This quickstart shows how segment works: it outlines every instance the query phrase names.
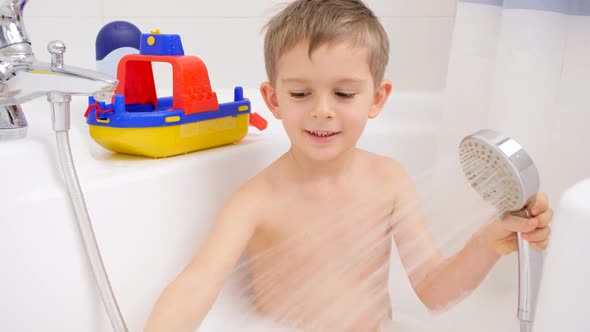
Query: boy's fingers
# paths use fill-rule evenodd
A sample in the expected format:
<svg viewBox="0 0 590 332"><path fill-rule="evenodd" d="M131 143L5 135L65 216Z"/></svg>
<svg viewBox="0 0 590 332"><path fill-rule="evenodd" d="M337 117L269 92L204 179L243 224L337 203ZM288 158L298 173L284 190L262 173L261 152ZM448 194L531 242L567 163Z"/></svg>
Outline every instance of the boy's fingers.
<svg viewBox="0 0 590 332"><path fill-rule="evenodd" d="M543 227L547 227L551 221L553 217L553 210L549 208L547 210L536 217L539 221L538 227L540 228Z"/></svg>
<svg viewBox="0 0 590 332"><path fill-rule="evenodd" d="M549 241L548 239L545 240L537 242L531 242L530 245L533 249L541 250L545 250L547 248Z"/></svg>
<svg viewBox="0 0 590 332"><path fill-rule="evenodd" d="M527 204L527 209L529 210L533 217L537 216L548 208L548 198L546 194L544 193L536 193L530 200Z"/></svg>
<svg viewBox="0 0 590 332"><path fill-rule="evenodd" d="M527 240L531 242L537 242L547 240L551 231L551 228L547 227L543 227L545 228L539 228L527 233L523 233L522 236L525 240Z"/></svg>
<svg viewBox="0 0 590 332"><path fill-rule="evenodd" d="M529 232L533 230L538 226L539 220L536 218L528 219L515 216L507 214L500 222L501 226L505 229L512 232Z"/></svg>

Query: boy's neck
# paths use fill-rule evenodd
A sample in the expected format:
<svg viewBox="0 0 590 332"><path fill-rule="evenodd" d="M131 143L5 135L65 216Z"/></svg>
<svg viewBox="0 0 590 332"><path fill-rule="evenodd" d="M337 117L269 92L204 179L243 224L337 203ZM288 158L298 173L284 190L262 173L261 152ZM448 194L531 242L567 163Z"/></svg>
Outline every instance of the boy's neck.
<svg viewBox="0 0 590 332"><path fill-rule="evenodd" d="M314 181L320 181L337 182L341 179L347 177L352 169L357 150L355 146L334 159L322 161L312 160L306 157L295 149L292 146L287 153L287 157L292 165L294 175L298 178Z"/></svg>

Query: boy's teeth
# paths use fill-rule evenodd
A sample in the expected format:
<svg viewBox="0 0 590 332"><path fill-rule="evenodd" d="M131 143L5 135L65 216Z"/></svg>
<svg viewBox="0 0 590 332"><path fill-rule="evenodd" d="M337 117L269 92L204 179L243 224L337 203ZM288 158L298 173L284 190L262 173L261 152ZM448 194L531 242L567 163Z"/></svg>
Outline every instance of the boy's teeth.
<svg viewBox="0 0 590 332"><path fill-rule="evenodd" d="M321 132L315 131L311 131L309 132L316 136L325 137L330 136L334 133L328 132Z"/></svg>

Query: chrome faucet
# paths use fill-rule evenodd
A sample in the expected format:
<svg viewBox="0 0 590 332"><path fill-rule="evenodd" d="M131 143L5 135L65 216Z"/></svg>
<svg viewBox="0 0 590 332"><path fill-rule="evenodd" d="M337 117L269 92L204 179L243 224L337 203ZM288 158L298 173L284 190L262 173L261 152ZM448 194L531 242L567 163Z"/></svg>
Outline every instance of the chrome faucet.
<svg viewBox="0 0 590 332"><path fill-rule="evenodd" d="M64 65L63 60L63 55L66 49L65 44L60 41L51 41L48 45L48 50L51 55L51 63L38 61L34 56L22 16L23 10L29 0L5 0L0 7L0 139L22 137L26 135L27 122L20 105L38 97L46 96L51 105L54 130L69 130L69 108L72 95L92 96L99 100L106 100L112 96L118 81L112 77L92 70Z"/></svg>

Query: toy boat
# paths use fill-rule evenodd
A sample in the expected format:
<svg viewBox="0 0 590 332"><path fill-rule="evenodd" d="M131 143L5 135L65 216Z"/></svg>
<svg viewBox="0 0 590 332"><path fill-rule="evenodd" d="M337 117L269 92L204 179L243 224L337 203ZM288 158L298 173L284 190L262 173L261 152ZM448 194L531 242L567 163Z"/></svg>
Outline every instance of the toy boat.
<svg viewBox="0 0 590 332"><path fill-rule="evenodd" d="M119 82L111 103L99 102L90 97L89 106L85 114L91 137L101 146L111 151L159 158L171 156L238 142L246 136L250 124L263 131L267 124L263 118L251 111L250 100L243 97L243 90L240 86L234 88L234 100L226 103L218 103L216 93L212 91L207 69L203 61L198 56L185 56L179 35L164 35L157 31L149 34L142 34L139 54L124 55L118 64L117 75ZM157 98L151 62L162 62L171 64L173 76L173 96Z"/></svg>

